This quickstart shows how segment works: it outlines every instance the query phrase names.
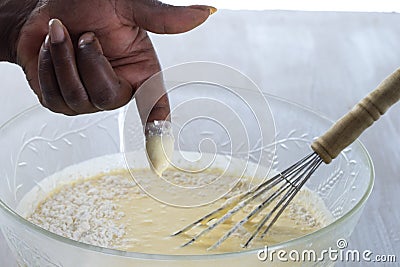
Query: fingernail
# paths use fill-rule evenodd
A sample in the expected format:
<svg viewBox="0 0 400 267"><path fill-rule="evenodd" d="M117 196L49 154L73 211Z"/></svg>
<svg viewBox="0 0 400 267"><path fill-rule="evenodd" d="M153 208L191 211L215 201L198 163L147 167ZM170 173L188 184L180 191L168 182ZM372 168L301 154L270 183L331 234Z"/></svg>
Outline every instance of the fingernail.
<svg viewBox="0 0 400 267"><path fill-rule="evenodd" d="M209 5L209 9L210 15L215 14L213 13L217 12L217 8L210 6Z"/></svg>
<svg viewBox="0 0 400 267"><path fill-rule="evenodd" d="M217 8L211 6L197 5L192 5L188 7L201 10L205 10L203 11L207 10L211 16L213 14L216 12L217 12Z"/></svg>
<svg viewBox="0 0 400 267"><path fill-rule="evenodd" d="M57 19L51 19L49 23L49 31L50 39L51 43L60 43L64 41L65 35L62 23Z"/></svg>
<svg viewBox="0 0 400 267"><path fill-rule="evenodd" d="M45 38L44 44L43 47L45 50L49 50L50 44L50 40L49 40L50 38L48 34L47 34Z"/></svg>
<svg viewBox="0 0 400 267"><path fill-rule="evenodd" d="M88 33L84 33L86 34L82 35L79 41L79 48L83 48L87 45L93 42L94 38L94 33L90 32Z"/></svg>

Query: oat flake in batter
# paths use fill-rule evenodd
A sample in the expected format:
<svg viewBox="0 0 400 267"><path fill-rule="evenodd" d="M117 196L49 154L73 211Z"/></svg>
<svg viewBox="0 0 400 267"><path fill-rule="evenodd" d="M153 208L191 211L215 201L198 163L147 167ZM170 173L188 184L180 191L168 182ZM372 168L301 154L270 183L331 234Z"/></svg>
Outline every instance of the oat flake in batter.
<svg viewBox="0 0 400 267"><path fill-rule="evenodd" d="M20 207L28 220L47 230L68 238L82 242L108 248L137 252L160 254L198 254L232 252L242 250L240 244L244 242L251 233L260 217L248 223L220 246L217 250L211 251L205 250L210 246L240 219L250 212L251 205L228 221L217 228L213 232L202 237L200 241L184 248L178 247L189 239L188 235L170 237L171 233L194 221L224 203L226 198L207 205L195 208L182 208L170 206L159 202L148 196L134 183L128 171L123 169L113 169L90 176L77 179L70 175L50 191L43 195L42 189L33 190L27 197ZM252 243L251 249L282 242L310 233L329 224L333 220L331 215L318 195L310 190L304 188L281 216L263 240L257 239ZM221 175L222 170L215 168L203 172L183 175L171 169L165 171L163 176L175 183L187 183L192 184L198 181L206 182L211 181ZM242 180L227 196L231 196L239 193L246 189L246 181ZM156 175L149 169L135 170L143 175ZM118 162L119 157L109 157L107 161L113 160ZM191 231L201 231L201 226ZM31 200L35 198L37 202L33 205ZM79 164L74 169L79 171ZM27 201L32 204L27 206Z"/></svg>

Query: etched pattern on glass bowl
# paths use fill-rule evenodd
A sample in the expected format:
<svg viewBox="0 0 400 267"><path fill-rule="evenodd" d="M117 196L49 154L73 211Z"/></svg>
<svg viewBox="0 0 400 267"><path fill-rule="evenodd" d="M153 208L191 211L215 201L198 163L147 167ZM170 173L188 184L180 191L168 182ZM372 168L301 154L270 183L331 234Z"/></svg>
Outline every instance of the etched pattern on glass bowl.
<svg viewBox="0 0 400 267"><path fill-rule="evenodd" d="M40 107L36 106L18 115L0 128L0 160L3 165L0 171L0 227L18 263L22 266L153 266L204 266L205 264L237 266L265 266L266 262L260 262L257 258L257 250L217 255L178 256L168 255L152 255L140 253L126 252L98 247L73 241L48 232L23 219L16 209L22 197L46 177L71 165L94 158L120 152L119 110L75 117L68 117L52 113ZM366 200L371 190L374 176L372 163L368 154L360 142L355 142L329 165L322 164L306 185L313 190L317 191L335 218L335 222L313 233L300 238L269 247L270 250L313 249L317 252L330 247L336 249L336 243L339 238L348 238L356 225ZM266 95L275 119L276 127L276 142L262 147L253 147L252 153L258 153L261 148L266 152L265 162L260 164L269 164L272 160L274 169L283 170L311 152L310 145L313 139L328 129L332 122L320 115L300 106L272 96ZM273 266L329 266L334 263L328 260L316 263L274 262ZM129 130L138 136L132 140L139 150L143 148L143 140L140 121ZM272 146L276 146L276 153L272 152Z"/></svg>

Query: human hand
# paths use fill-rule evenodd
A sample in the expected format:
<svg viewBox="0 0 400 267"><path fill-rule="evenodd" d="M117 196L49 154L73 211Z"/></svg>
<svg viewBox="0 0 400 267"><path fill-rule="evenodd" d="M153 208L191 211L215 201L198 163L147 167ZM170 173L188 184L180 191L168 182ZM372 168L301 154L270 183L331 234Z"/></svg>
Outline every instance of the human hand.
<svg viewBox="0 0 400 267"><path fill-rule="evenodd" d="M31 87L38 97L42 105L55 112L73 115L117 108L129 102L137 88L147 79L161 69L155 51L146 31L157 33L180 33L188 31L203 23L215 9L205 6L175 7L151 0L121 0L117 1L101 0L48 0L39 2L30 13L29 17L20 29L14 51L9 52L13 56L10 60L22 66ZM165 119L169 113L168 97L164 94L150 113L148 121Z"/></svg>

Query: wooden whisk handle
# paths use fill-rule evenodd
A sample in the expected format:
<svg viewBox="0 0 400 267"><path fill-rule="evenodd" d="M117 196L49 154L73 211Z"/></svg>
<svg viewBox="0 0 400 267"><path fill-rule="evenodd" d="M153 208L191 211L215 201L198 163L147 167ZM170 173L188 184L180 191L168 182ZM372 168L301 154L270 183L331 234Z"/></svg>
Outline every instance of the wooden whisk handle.
<svg viewBox="0 0 400 267"><path fill-rule="evenodd" d="M352 143L370 126L394 104L400 99L400 69L398 69L390 75L373 91L363 99L359 103L355 105L353 109L341 118L323 135L319 137L316 141L312 143L311 147L321 158L327 164L337 157L342 150Z"/></svg>

